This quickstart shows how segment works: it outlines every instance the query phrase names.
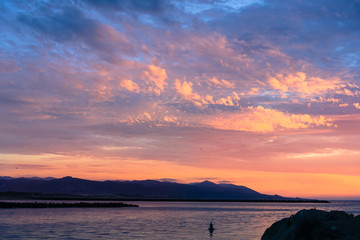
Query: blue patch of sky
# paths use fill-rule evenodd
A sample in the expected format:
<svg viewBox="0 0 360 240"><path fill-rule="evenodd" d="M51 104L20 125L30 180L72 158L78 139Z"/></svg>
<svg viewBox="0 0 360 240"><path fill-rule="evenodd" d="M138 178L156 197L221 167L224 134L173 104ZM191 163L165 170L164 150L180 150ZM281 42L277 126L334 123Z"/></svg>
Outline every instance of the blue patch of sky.
<svg viewBox="0 0 360 240"><path fill-rule="evenodd" d="M195 14L199 14L205 11L207 11L215 8L219 8L225 10L229 12L237 12L246 7L250 5L257 4L263 4L263 0L244 0L240 1L236 0L219 0L221 1L207 2L201 2L185 1L185 3L177 3L178 6L182 4L184 4L184 9L186 13Z"/></svg>
<svg viewBox="0 0 360 240"><path fill-rule="evenodd" d="M358 68L360 64L360 52L356 49L358 49L358 43L355 41L348 41L345 43L346 40L341 39L341 42L338 43L339 47L338 45L334 50L334 55L339 57L341 62L342 62L343 67L352 68Z"/></svg>
<svg viewBox="0 0 360 240"><path fill-rule="evenodd" d="M348 67L359 67L359 62L360 58L358 54L352 53L347 53L349 54L345 54L342 58L344 62L344 64Z"/></svg>
<svg viewBox="0 0 360 240"><path fill-rule="evenodd" d="M197 14L202 13L202 12L213 8L213 4L207 3L201 3L185 1L184 8L185 13L193 14Z"/></svg>
<svg viewBox="0 0 360 240"><path fill-rule="evenodd" d="M115 13L111 14L104 14L96 9L87 8L89 9L81 9L84 10L84 15L103 24L105 24L113 27L119 32L125 32L126 30L124 27L124 26L120 21L119 19L126 18L128 15L128 13L119 11Z"/></svg>
<svg viewBox="0 0 360 240"><path fill-rule="evenodd" d="M157 26L157 24L153 17L151 15L143 14L142 14L139 19L140 19L141 23L153 25L153 26Z"/></svg>
<svg viewBox="0 0 360 240"><path fill-rule="evenodd" d="M151 62L149 61L145 61L145 59L144 55L141 54L141 55L135 57L123 56L122 55L122 59L130 60L131 61L135 61L141 63L145 63L149 64Z"/></svg>
<svg viewBox="0 0 360 240"><path fill-rule="evenodd" d="M263 4L265 3L261 0L241 0L243 1L235 0L222 0L215 3L215 4L224 8L227 7L229 11L233 12L237 12L248 6L256 4Z"/></svg>
<svg viewBox="0 0 360 240"><path fill-rule="evenodd" d="M74 58L75 62L79 61L83 58L81 57L78 59L77 60L79 53L73 49L68 47L64 47L63 44L57 43L55 41L54 46L54 47L50 50L48 55L54 56L54 55L62 57L68 59L66 60L70 60L70 57Z"/></svg>
<svg viewBox="0 0 360 240"><path fill-rule="evenodd" d="M2 39L0 42L0 51L3 53L9 52L13 52L13 48L16 47L16 44L18 40L14 35L8 32L1 32L0 35L0 39Z"/></svg>

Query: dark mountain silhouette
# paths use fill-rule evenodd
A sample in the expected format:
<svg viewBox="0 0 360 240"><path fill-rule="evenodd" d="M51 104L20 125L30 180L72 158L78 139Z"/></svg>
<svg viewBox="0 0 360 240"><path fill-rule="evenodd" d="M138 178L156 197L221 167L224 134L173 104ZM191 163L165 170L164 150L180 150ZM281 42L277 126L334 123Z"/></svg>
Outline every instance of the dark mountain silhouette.
<svg viewBox="0 0 360 240"><path fill-rule="evenodd" d="M216 184L209 181L205 181L200 183L182 184L174 182L164 182L152 180L134 181L94 181L70 177L66 177L58 179L54 179L48 178L44 179L38 178L4 178L0 177L0 193L11 192L50 194L57 195L61 194L103 197L103 198L134 199L150 199L159 200L163 199L174 200L262 200L278 201L287 200L303 200L296 198L288 198L275 195L270 195L262 194L244 186L239 186L231 184Z"/></svg>

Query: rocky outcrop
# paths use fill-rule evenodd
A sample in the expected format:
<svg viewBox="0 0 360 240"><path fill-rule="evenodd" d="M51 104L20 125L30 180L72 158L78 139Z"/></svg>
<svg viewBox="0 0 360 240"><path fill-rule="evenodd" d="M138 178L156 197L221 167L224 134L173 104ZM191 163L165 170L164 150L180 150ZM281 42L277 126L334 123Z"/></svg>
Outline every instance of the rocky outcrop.
<svg viewBox="0 0 360 240"><path fill-rule="evenodd" d="M138 205L128 204L123 203L119 202L87 202L69 203L41 202L0 202L0 209L3 208L109 208L130 207L138 207Z"/></svg>
<svg viewBox="0 0 360 240"><path fill-rule="evenodd" d="M302 210L294 215L276 222L269 228L265 231L261 239L264 240L360 240L360 215L356 216L342 211L333 211L329 212L313 209L308 210Z"/></svg>

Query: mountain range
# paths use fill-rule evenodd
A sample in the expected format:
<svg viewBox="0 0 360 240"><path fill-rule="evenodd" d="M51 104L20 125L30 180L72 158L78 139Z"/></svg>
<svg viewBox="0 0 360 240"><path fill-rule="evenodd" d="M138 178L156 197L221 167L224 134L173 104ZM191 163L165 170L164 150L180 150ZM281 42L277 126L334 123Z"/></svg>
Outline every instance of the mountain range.
<svg viewBox="0 0 360 240"><path fill-rule="evenodd" d="M0 193L2 194L11 192L33 194L45 194L54 196L59 194L66 195L87 197L129 200L224 200L237 200L282 201L304 201L309 199L292 198L284 197L277 195L272 195L262 194L249 188L232 184L218 184L208 181L197 183L184 184L180 183L151 180L135 181L95 181L70 177L56 178L22 178L0 177Z"/></svg>

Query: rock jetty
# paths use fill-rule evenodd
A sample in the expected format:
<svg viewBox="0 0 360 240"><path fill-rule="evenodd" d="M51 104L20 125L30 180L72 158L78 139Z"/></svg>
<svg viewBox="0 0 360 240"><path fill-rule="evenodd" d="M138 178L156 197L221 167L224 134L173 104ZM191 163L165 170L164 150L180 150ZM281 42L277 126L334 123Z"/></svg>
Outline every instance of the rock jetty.
<svg viewBox="0 0 360 240"><path fill-rule="evenodd" d="M0 202L0 208L108 208L129 207L138 207L138 205L128 204L127 204L120 202L88 202L68 203L40 202Z"/></svg>
<svg viewBox="0 0 360 240"><path fill-rule="evenodd" d="M360 215L356 216L342 211L332 211L328 212L314 209L302 210L289 217L276 222L269 228L265 231L261 239L262 240L356 240L360 239Z"/></svg>

